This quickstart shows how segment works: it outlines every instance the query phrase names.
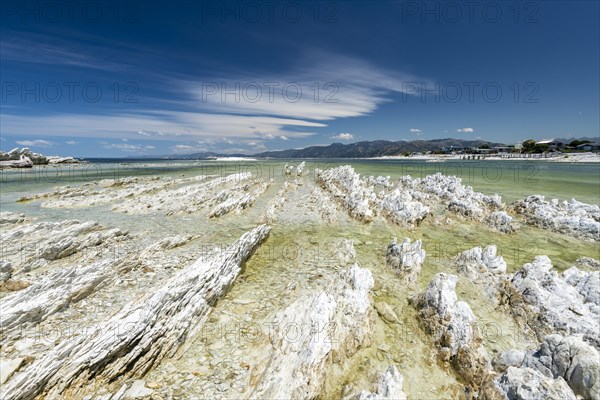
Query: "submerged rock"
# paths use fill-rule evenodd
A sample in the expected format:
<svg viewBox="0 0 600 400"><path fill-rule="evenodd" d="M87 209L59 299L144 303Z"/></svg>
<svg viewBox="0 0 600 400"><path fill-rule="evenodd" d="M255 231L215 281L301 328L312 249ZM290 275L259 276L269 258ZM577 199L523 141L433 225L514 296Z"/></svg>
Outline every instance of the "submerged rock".
<svg viewBox="0 0 600 400"><path fill-rule="evenodd" d="M346 265L355 260L357 255L354 246L353 240L343 239L336 243L336 255L338 260L342 265Z"/></svg>

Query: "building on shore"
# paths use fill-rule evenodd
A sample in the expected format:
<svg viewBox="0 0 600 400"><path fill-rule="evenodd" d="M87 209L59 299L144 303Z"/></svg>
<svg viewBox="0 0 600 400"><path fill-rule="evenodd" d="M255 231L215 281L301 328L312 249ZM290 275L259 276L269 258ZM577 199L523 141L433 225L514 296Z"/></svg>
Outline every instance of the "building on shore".
<svg viewBox="0 0 600 400"><path fill-rule="evenodd" d="M577 151L578 150L585 151L600 151L600 143L586 143L576 146Z"/></svg>
<svg viewBox="0 0 600 400"><path fill-rule="evenodd" d="M544 140L536 142L536 145L547 145L549 150L558 150L564 147L564 143L553 139L548 139L550 140Z"/></svg>

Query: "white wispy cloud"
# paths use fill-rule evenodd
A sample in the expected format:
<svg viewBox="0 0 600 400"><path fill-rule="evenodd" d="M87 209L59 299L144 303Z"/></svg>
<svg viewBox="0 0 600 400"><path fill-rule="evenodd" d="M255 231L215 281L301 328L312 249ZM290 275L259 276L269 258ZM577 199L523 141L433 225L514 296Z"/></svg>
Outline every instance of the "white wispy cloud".
<svg viewBox="0 0 600 400"><path fill-rule="evenodd" d="M460 128L456 130L456 132L461 133L473 133L474 131L474 129L472 128Z"/></svg>
<svg viewBox="0 0 600 400"><path fill-rule="evenodd" d="M266 141L306 138L317 134L320 129L328 126L328 121L371 114L382 104L389 101L393 93L405 93L405 83L417 79L413 76L379 68L363 60L324 53L320 56L313 54L298 62L301 67L275 75L255 76L235 76L225 73L226 79L202 79L187 77L170 82L173 96L169 101L183 111L168 111L152 107L130 111L121 109L118 114L111 110L106 116L100 113L39 115L2 114L0 129L7 134L18 136L38 132L41 137L71 136L74 142L88 138L171 141L188 147L189 143L203 141L205 145L226 138L236 141L258 140L257 146L264 149ZM43 55L41 62L88 66L96 61L91 58L65 52L66 45L56 50L52 45L40 44ZM32 54L19 53L22 43L12 40L3 44L2 49L11 59L34 62ZM352 134L339 134L337 140L353 140ZM226 89L233 89L238 93L222 95L222 83ZM215 94L207 95L208 84L218 84L210 87ZM261 91L261 96L254 101L256 88ZM108 65L110 69L119 69L124 65ZM140 151L123 146L121 151ZM244 88L253 81L257 85Z"/></svg>
<svg viewBox="0 0 600 400"><path fill-rule="evenodd" d="M33 116L23 117L18 115L4 114L0 120L0 130L14 136L25 135L35 131L44 136L67 136L84 139L90 137L109 139L132 139L151 138L155 140L182 141L230 138L261 139L276 139L282 136L289 138L301 138L314 135L313 128L326 127L326 124L298 119L256 116L213 114L188 112L150 112L142 114L101 115L87 114L61 114L49 116ZM293 131L287 127L294 127Z"/></svg>
<svg viewBox="0 0 600 400"><path fill-rule="evenodd" d="M97 54L106 53L109 49L88 42L83 48L81 42L60 38L56 36L51 37L47 35L30 32L15 31L7 28L3 33L3 39L0 44L3 59L28 63L72 66L105 70L124 70L126 65L113 61L117 57L102 57ZM115 47L111 47L110 51L114 51Z"/></svg>
<svg viewBox="0 0 600 400"><path fill-rule="evenodd" d="M349 133L340 133L340 134L332 136L331 137L332 139L347 140L353 140L354 138L353 134Z"/></svg>
<svg viewBox="0 0 600 400"><path fill-rule="evenodd" d="M69 145L75 145L79 144L79 142L74 140L71 140L64 142Z"/></svg>
<svg viewBox="0 0 600 400"><path fill-rule="evenodd" d="M124 152L139 153L143 153L155 149L155 146L149 145L136 144L124 143L110 143L102 142L105 149L110 149L119 150Z"/></svg>
<svg viewBox="0 0 600 400"><path fill-rule="evenodd" d="M41 147L51 147L55 144L54 143L46 140L39 139L37 140L28 140L16 141L16 143L22 146Z"/></svg>
<svg viewBox="0 0 600 400"><path fill-rule="evenodd" d="M311 65L276 76L249 76L236 78L221 78L207 79L200 82L179 82L179 88L190 95L201 109L213 112L252 115L265 115L321 121L367 115L375 111L380 104L389 101L388 95L394 93L415 94L406 90L408 83L418 79L414 76L393 71L386 71L360 59L327 54L327 57L312 56L309 63L299 63L299 65ZM328 61L314 62L315 59Z"/></svg>

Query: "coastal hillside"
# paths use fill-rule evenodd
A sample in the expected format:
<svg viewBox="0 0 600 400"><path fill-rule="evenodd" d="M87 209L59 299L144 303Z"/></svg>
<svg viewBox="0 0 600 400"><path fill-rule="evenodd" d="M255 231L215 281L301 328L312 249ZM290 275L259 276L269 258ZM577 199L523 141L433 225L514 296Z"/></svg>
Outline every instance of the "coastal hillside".
<svg viewBox="0 0 600 400"><path fill-rule="evenodd" d="M253 153L252 157L271 158L363 158L401 155L404 153L435 151L441 150L448 147L480 147L484 145L492 146L501 146L504 144L480 140L466 140L450 138L444 139L425 140L407 141L390 141L386 140L364 141L349 144L335 143L325 146L312 146L300 149L289 149L277 151L270 151L254 154ZM180 159L190 159L225 156L224 154L202 152L183 156L176 156ZM229 154L226 156L249 156L242 154Z"/></svg>

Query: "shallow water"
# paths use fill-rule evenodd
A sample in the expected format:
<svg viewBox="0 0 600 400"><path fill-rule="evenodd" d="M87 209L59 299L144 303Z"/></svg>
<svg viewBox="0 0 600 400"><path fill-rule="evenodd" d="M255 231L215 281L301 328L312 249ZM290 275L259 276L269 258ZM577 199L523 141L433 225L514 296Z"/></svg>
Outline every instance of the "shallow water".
<svg viewBox="0 0 600 400"><path fill-rule="evenodd" d="M497 193L503 196L504 201L508 203L532 194L541 194L549 197L567 200L572 198L592 204L600 204L600 163L562 163L538 161L470 160L450 160L443 162L427 162L420 160L400 160L324 159L307 161L306 168L312 178L315 168L328 168L350 164L363 176L380 175L395 178L405 175L421 177L437 172L447 175L455 175L463 178L463 183L485 193ZM284 164L298 164L299 160L281 160L245 162L173 161L162 160L119 163L104 160L76 165L37 166L32 169L10 170L0 170L0 178L3 194L14 192L39 192L52 187L103 179L112 179L128 176L159 175L178 176L193 176L205 174L214 174L222 176L237 172L249 171L264 179L282 177Z"/></svg>
<svg viewBox="0 0 600 400"><path fill-rule="evenodd" d="M495 244L512 272L539 255L549 255L557 270L565 270L580 256L600 258L600 245L524 225L515 234L505 235L478 223L448 214L428 218L416 229L407 229L378 218L368 225L353 220L338 206L338 223L324 224L307 202L314 187L314 168L328 168L349 163L343 160L307 162L308 175L300 180L303 184L291 190L268 239L248 262L233 288L216 306L203 330L190 337L174 359L162 361L147 377L171 388L178 373L189 383L172 394L216 393L214 388L224 382L234 381L239 383L223 391L222 395L229 398L243 395L246 385L256 378L257 367L265 362L269 341L264 332L248 333L251 326L269 324L274 314L302 295L318 290L344 266L334 259L340 239L354 240L359 266L370 269L375 279L373 299L376 304L387 304L396 312L399 322L387 323L375 313L372 344L361 349L343 364L333 363L321 398L339 398L345 385L353 384L358 388L371 389L377 375L395 363L405 379L404 389L409 398L460 398L463 385L449 366L437 361L436 350L429 337L418 323L417 312L408 301L416 292L405 287L385 263L385 248L393 237L421 239L427 255L417 287L422 289L438 271L454 273L451 260L460 252L474 247ZM260 223L268 202L283 185L282 162L217 163L203 162L143 162L126 165L105 163L94 166L65 166L62 170L2 171L1 208L45 220L98 220L103 226L124 228L140 236L144 245L168 236L183 234L198 234L201 239L184 248L188 255L197 255L202 248L228 245L244 232ZM186 177L211 174L221 176L247 171L274 183L253 205L241 213L208 220L205 211L182 215L166 216L162 213L137 215L114 212L111 204L83 208L42 208L39 201L15 202L20 196L50 191L54 186L75 185L100 179L147 175ZM577 164L452 161L440 164L409 161L352 160L351 164L361 174L397 177L407 174L418 177L439 171L464 177L462 182L486 193L500 193L507 202L533 194L600 204L598 196L598 164ZM468 302L478 319L486 348L491 354L513 348L525 349L535 346L534 339L522 332L509 315L485 298L480 288L461 277L457 287L458 298ZM450 218L450 224L438 223L446 217ZM492 171L501 171L492 179Z"/></svg>

